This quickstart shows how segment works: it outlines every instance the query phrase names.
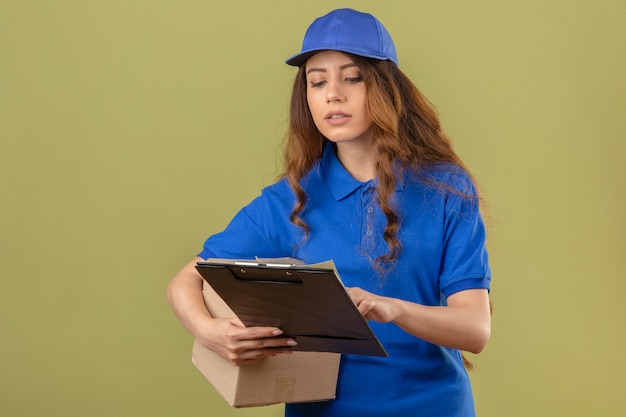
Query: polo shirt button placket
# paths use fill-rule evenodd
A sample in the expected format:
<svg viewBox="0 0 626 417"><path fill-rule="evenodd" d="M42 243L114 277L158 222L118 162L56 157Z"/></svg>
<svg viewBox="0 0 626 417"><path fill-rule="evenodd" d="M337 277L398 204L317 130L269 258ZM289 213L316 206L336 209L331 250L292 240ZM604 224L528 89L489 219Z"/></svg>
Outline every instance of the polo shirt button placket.
<svg viewBox="0 0 626 417"><path fill-rule="evenodd" d="M367 237L371 237L373 233L372 229L373 219L373 214L374 210L372 206L368 206L366 210L367 214L367 218L366 222L367 226L366 235Z"/></svg>
<svg viewBox="0 0 626 417"><path fill-rule="evenodd" d="M374 208L372 204L374 189L373 187L369 187L363 191L362 196L362 202L365 209L365 223L366 227L365 230L365 235L364 239L371 240L373 235L374 213ZM367 244L370 245L371 243Z"/></svg>

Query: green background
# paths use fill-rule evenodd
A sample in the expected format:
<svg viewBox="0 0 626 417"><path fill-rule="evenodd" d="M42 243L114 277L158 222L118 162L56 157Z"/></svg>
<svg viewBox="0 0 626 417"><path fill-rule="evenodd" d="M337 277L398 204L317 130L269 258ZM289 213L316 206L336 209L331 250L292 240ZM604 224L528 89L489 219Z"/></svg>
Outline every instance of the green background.
<svg viewBox="0 0 626 417"><path fill-rule="evenodd" d="M305 28L316 17L338 6L350 6L376 14L394 36L402 68L436 105L457 149L480 181L492 219L489 242L494 277L492 297L495 304L492 339L472 374L479 416L621 416L626 408L626 308L623 302L626 286L626 4L623 0L435 1L158 1L154 0L58 1L0 0L0 416L280 416L282 406L231 410L190 363L191 336L179 326L165 301L165 288L172 275L199 251L205 237L222 229L233 214L278 175L280 142L286 126L288 96L295 71L282 61L298 50Z"/></svg>

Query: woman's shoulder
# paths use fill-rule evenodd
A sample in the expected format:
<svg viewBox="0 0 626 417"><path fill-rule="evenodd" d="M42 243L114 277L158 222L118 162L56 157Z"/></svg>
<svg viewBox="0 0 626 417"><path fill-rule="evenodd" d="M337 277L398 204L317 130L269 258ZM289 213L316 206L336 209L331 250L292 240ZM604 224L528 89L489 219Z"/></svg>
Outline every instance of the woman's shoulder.
<svg viewBox="0 0 626 417"><path fill-rule="evenodd" d="M439 190L451 190L466 195L471 195L475 194L476 190L472 177L468 171L463 167L451 162L432 162L422 164L418 169L405 174L405 181L408 183L418 184L421 186L425 186L433 187Z"/></svg>
<svg viewBox="0 0 626 417"><path fill-rule="evenodd" d="M261 191L261 195L267 198L289 198L293 196L293 192L286 178L285 177L281 177L271 184L265 187Z"/></svg>
<svg viewBox="0 0 626 417"><path fill-rule="evenodd" d="M283 174L273 183L267 186L262 189L262 194L266 194L270 196L290 197L295 197L294 191L285 174ZM318 160L315 164L299 181L300 186L306 190L312 187L316 187L322 180L323 176L321 164L321 160Z"/></svg>

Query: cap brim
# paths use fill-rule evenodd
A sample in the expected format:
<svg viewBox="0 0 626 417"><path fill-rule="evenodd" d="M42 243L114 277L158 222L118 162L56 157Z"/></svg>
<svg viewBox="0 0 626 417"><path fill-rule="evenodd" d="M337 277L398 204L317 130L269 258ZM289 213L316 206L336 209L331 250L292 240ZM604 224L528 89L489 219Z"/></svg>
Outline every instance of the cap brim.
<svg viewBox="0 0 626 417"><path fill-rule="evenodd" d="M287 59L285 62L289 65L298 67L304 64L310 57L319 52L325 50L323 49L315 49L317 50L312 50L301 52Z"/></svg>
<svg viewBox="0 0 626 417"><path fill-rule="evenodd" d="M388 57L383 57L360 51L353 50L339 49L325 48L321 48L301 52L287 59L285 62L289 65L298 67L302 65L312 56L321 51L334 50L359 56L380 60L389 60L393 62L398 66L398 62Z"/></svg>

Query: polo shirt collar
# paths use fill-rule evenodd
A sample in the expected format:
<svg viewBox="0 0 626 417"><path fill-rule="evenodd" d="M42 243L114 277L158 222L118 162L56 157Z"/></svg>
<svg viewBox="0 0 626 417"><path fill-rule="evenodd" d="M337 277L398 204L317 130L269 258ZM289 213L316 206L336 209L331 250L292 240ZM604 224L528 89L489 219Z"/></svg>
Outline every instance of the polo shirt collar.
<svg viewBox="0 0 626 417"><path fill-rule="evenodd" d="M338 201L342 200L360 187L375 188L377 185L377 180L375 179L365 182L361 182L355 179L342 165L337 156L332 142L327 142L324 149L321 167L326 182L334 198ZM396 190L402 190L402 183L397 181Z"/></svg>
<svg viewBox="0 0 626 417"><path fill-rule="evenodd" d="M324 149L322 161L322 172L326 182L334 198L339 201L346 197L364 184L354 178L342 165L337 156L332 142L327 142Z"/></svg>

